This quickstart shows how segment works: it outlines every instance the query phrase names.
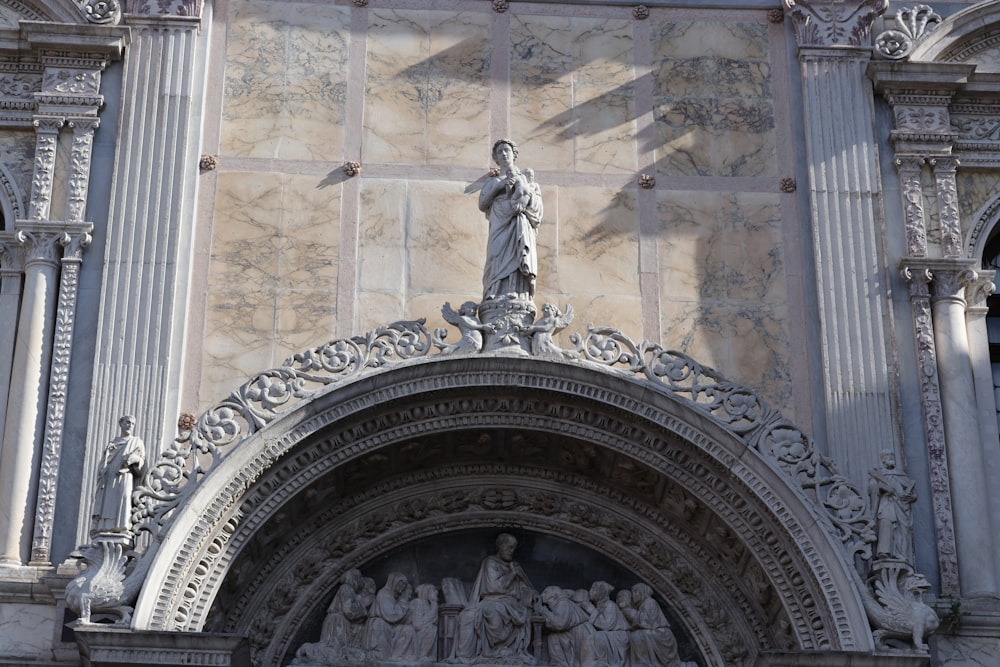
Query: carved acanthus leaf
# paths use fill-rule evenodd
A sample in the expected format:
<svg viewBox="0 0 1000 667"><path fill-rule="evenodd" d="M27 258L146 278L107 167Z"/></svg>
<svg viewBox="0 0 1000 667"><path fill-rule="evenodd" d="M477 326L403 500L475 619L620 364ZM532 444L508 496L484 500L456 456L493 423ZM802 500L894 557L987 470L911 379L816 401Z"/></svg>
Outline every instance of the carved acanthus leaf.
<svg viewBox="0 0 1000 667"><path fill-rule="evenodd" d="M782 0L786 10L792 18L798 44L802 46L850 46L863 47L868 45L871 27L876 18L885 12L889 5L889 0L854 0L846 2L832 2L828 0Z"/></svg>

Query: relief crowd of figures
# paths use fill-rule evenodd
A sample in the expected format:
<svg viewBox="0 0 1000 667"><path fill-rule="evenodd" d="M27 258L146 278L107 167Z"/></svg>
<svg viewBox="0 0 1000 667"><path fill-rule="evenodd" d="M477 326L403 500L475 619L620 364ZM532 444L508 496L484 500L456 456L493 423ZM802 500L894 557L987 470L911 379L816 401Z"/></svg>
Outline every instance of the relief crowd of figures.
<svg viewBox="0 0 1000 667"><path fill-rule="evenodd" d="M468 596L459 580L448 577L441 582L446 605L456 613L452 623L441 623L442 628L452 628L439 636L439 589L431 583L413 588L403 573L390 573L382 589L357 569L347 570L326 614L319 642L304 644L297 653L296 664L337 664L367 662L449 662L461 664L550 665L559 667L681 667L675 636L658 603L652 597L652 590L645 582L617 591L607 582L597 581L588 589L572 590L550 585L538 594L513 556L516 539L507 533L497 537L497 553L484 559Z"/></svg>

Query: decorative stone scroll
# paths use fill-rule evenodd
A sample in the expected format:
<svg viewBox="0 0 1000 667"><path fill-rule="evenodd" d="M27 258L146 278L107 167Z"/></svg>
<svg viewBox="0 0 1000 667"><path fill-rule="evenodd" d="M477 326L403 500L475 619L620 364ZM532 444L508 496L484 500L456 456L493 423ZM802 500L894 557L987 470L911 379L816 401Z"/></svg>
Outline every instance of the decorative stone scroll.
<svg viewBox="0 0 1000 667"><path fill-rule="evenodd" d="M676 638L649 585L641 582L617 591L611 583L596 580L587 591L548 586L539 593L513 556L518 542L511 534L501 533L496 540L497 553L484 559L472 587L454 578L413 586L404 574L393 571L376 594L376 583L356 569L346 571L327 611L318 642L301 645L292 665L339 665L345 662L412 663L448 662L456 664L551 665L555 667L679 667L690 664L680 662Z"/></svg>
<svg viewBox="0 0 1000 667"><path fill-rule="evenodd" d="M902 8L895 13L895 28L884 31L875 38L874 50L876 54L887 59L897 60L905 58L912 52L915 46L925 35L930 33L941 24L942 18L929 6L922 3L911 8Z"/></svg>

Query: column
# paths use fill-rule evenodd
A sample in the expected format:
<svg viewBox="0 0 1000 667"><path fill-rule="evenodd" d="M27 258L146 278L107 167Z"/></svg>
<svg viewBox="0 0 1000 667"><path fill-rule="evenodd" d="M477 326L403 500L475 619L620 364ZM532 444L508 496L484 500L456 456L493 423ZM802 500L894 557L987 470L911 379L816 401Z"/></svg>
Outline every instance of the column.
<svg viewBox="0 0 1000 667"><path fill-rule="evenodd" d="M938 352L938 364L948 464L952 478L962 482L952 489L952 495L961 592L964 597L995 594L997 590L995 570L983 564L992 562L994 554L990 517L987 505L987 485L981 439L966 320L965 287L978 279L971 260L944 261L934 266L931 298L934 336Z"/></svg>
<svg viewBox="0 0 1000 667"><path fill-rule="evenodd" d="M13 232L0 232L0 313L18 313L23 279L24 260L23 249ZM0 438L5 427L6 408L8 400L17 326L16 317L0 318Z"/></svg>
<svg viewBox="0 0 1000 667"><path fill-rule="evenodd" d="M125 19L131 30L131 46L124 58L124 81L142 82L124 99L109 214L92 390L93 399L87 431L89 442L107 443L114 437L118 418L125 413L135 415L151 461L158 455L163 442L172 442L178 413L184 354L184 314L187 307L200 147L197 97L204 87L204 40L199 40L202 3L180 2L128 2ZM90 447L84 466L80 500L82 508L92 505L99 455ZM77 534L77 543L89 542L87 512L82 512Z"/></svg>
<svg viewBox="0 0 1000 667"><path fill-rule="evenodd" d="M24 286L12 367L12 378L19 381L8 398L2 450L0 454L0 565L20 565L28 559L37 477L35 473L40 456L41 435L44 421L44 407L48 392L48 375L52 352L50 343L54 329L54 316L59 263L59 246L68 243L69 235L50 224L25 222L17 232L18 240L26 247Z"/></svg>
<svg viewBox="0 0 1000 667"><path fill-rule="evenodd" d="M880 450L900 451L898 401L893 358L890 352L891 336L887 276L883 263L878 172L872 87L863 72L870 59L869 32L872 21L886 9L888 0L870 0L846 2L783 0L795 28L802 79L809 181L810 212L817 283L816 290L819 311L827 449L849 478L863 488L869 469L877 465Z"/></svg>

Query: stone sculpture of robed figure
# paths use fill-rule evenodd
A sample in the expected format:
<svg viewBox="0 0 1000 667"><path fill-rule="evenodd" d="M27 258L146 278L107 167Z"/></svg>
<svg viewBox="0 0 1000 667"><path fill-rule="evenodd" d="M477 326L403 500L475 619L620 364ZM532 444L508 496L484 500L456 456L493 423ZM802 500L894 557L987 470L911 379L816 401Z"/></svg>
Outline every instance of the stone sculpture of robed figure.
<svg viewBox="0 0 1000 667"><path fill-rule="evenodd" d="M510 139L500 139L493 145L492 156L499 168L499 173L486 181L480 193L479 207L486 215L489 222L487 253L483 277L483 301L505 298L531 301L534 296L537 267L536 232L543 215L542 201L539 187L535 184L530 170L522 171L514 165L518 152L517 146Z"/></svg>

